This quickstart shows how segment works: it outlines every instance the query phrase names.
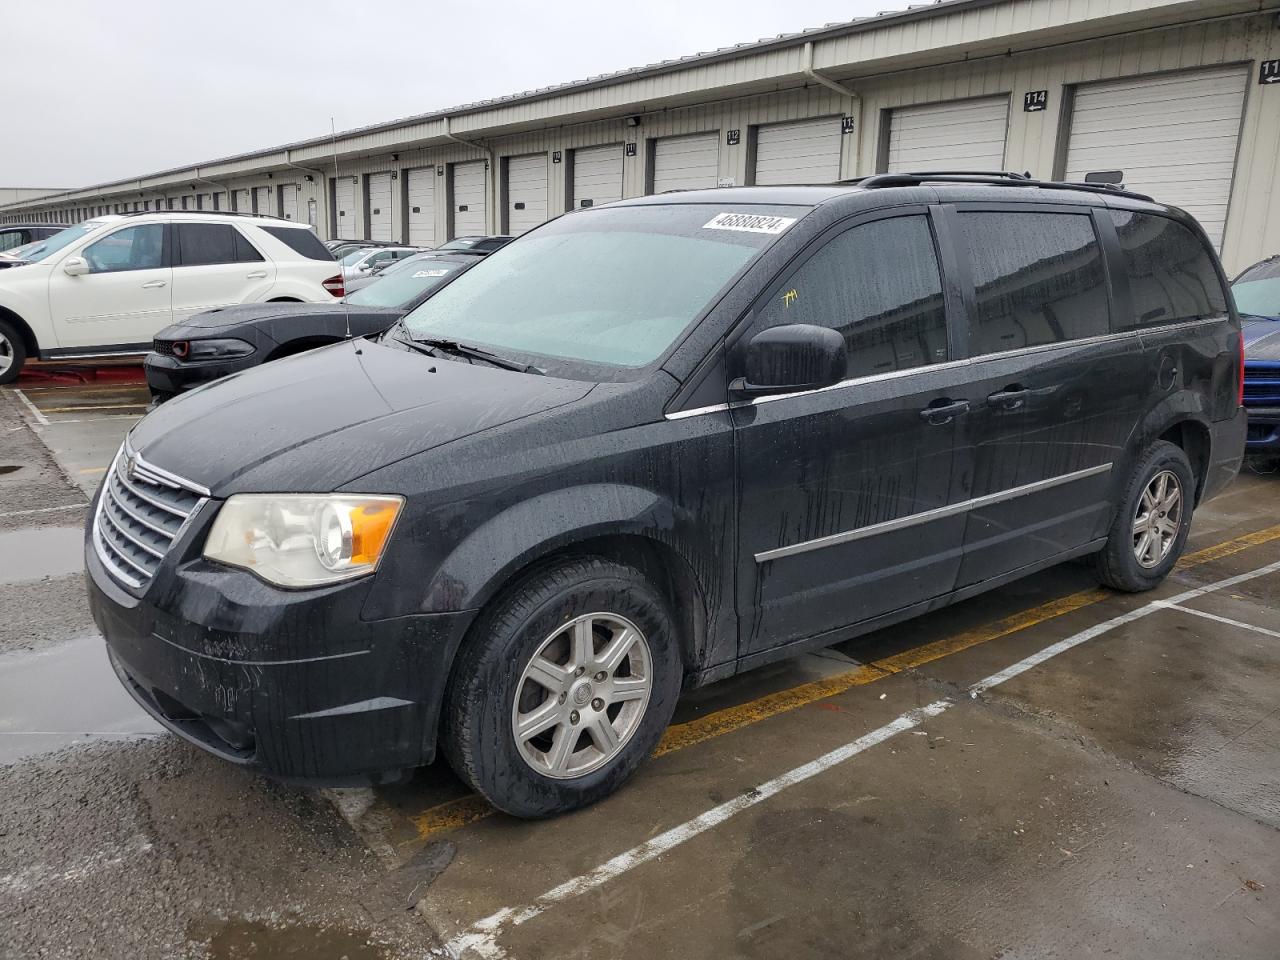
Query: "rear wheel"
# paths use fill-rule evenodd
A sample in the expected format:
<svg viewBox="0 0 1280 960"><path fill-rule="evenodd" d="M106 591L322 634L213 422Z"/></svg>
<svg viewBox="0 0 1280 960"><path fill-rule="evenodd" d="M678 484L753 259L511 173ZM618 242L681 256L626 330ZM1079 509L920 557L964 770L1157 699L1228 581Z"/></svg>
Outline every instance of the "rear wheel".
<svg viewBox="0 0 1280 960"><path fill-rule="evenodd" d="M545 817L587 805L617 790L652 751L673 713L680 686L680 662L672 618L663 599L635 569L601 559L588 558L566 562L532 576L482 616L467 647L459 655L447 697L443 748L454 770L498 808L521 817Z"/></svg>
<svg viewBox="0 0 1280 960"><path fill-rule="evenodd" d="M21 372L27 357L25 343L20 334L9 322L0 319L0 385L15 381Z"/></svg>
<svg viewBox="0 0 1280 960"><path fill-rule="evenodd" d="M1180 447L1160 440L1149 448L1136 465L1103 550L1094 556L1094 567L1102 584L1131 593L1149 590L1161 584L1181 555L1189 533L1195 496L1195 478L1188 459Z"/></svg>

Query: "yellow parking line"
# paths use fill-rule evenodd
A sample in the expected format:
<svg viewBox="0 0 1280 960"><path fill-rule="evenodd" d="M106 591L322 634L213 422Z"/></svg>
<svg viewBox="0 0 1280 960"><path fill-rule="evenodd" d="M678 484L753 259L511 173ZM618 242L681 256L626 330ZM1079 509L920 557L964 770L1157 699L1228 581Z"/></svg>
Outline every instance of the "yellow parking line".
<svg viewBox="0 0 1280 960"><path fill-rule="evenodd" d="M1111 591L1098 588L1079 592L1013 614L1000 620L861 666L852 671L810 682L771 694L668 728L653 755L657 756L683 749L898 673L1026 629L1116 595ZM495 811L482 797L471 795L435 806L411 818L421 839L475 822ZM1249 548L1280 539L1280 524L1185 555L1174 569L1185 570L1232 555Z"/></svg>

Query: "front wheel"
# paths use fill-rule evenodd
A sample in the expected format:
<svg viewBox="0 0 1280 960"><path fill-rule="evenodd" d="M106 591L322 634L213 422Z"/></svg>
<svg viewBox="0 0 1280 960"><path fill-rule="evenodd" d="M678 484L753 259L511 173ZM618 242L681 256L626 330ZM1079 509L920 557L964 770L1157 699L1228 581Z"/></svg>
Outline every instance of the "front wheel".
<svg viewBox="0 0 1280 960"><path fill-rule="evenodd" d="M1181 556L1189 533L1195 496L1195 478L1186 455L1179 446L1159 440L1147 450L1135 466L1103 550L1094 556L1095 570L1102 584L1127 592L1139 592L1153 589L1163 581Z"/></svg>
<svg viewBox="0 0 1280 960"><path fill-rule="evenodd" d="M0 320L0 385L11 383L17 379L24 365L26 358L26 350L24 341L16 329L8 321Z"/></svg>
<svg viewBox="0 0 1280 960"><path fill-rule="evenodd" d="M680 659L672 617L664 600L637 570L607 560L588 558L568 561L533 575L482 615L455 666L447 697L443 749L455 771L498 808L517 816L535 818L562 813L594 802L617 790L653 750L672 715L680 688Z"/></svg>

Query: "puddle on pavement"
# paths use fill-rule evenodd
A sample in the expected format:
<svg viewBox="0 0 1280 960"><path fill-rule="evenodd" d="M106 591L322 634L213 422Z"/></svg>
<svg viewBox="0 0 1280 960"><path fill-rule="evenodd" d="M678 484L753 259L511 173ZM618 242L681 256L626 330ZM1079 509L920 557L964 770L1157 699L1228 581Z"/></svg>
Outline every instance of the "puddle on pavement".
<svg viewBox="0 0 1280 960"><path fill-rule="evenodd" d="M188 936L196 942L208 944L208 955L214 960L330 960L391 960L392 954L387 947L372 942L369 932L304 924L278 926L256 921L233 920L220 923L209 922L193 925Z"/></svg>
<svg viewBox="0 0 1280 960"><path fill-rule="evenodd" d="M83 528L78 527L46 527L23 529L0 534L0 584L6 584L37 580L52 576L61 576L83 570Z"/></svg>
<svg viewBox="0 0 1280 960"><path fill-rule="evenodd" d="M138 707L119 682L108 662L103 641L95 636L30 653L16 653L0 656L0 765L81 743L126 739L160 733L163 729Z"/></svg>

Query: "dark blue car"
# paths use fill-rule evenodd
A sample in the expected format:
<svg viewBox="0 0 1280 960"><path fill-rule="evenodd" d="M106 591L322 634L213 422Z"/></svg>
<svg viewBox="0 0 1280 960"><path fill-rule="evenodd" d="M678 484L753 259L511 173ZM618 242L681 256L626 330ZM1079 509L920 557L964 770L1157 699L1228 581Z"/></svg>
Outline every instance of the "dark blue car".
<svg viewBox="0 0 1280 960"><path fill-rule="evenodd" d="M1242 321L1246 355L1244 389L1244 402L1249 414L1247 453L1280 454L1280 254L1247 268L1233 283L1232 289Z"/></svg>

